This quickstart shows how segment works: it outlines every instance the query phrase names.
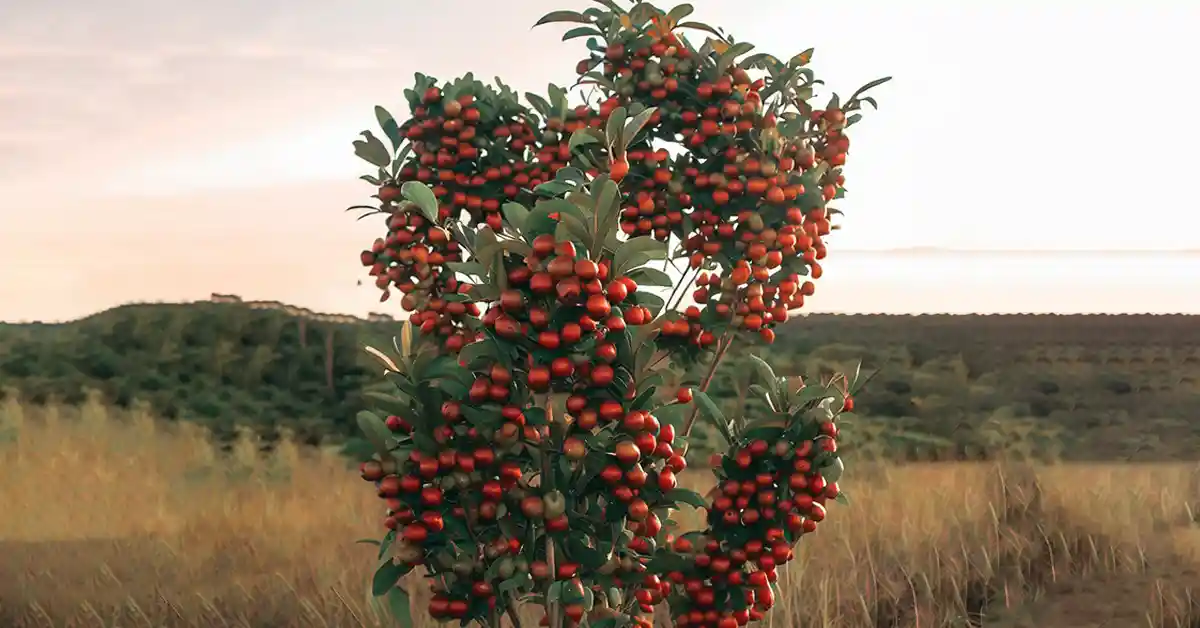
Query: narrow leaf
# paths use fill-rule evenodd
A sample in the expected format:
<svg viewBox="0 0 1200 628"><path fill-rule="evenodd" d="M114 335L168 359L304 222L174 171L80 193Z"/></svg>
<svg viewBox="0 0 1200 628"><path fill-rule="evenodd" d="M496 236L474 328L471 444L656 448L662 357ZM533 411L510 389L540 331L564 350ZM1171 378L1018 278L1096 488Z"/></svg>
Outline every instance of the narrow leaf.
<svg viewBox="0 0 1200 628"><path fill-rule="evenodd" d="M595 28L588 26L578 27L569 30L562 36L562 42L581 37L590 36L597 36L602 37L603 33Z"/></svg>
<svg viewBox="0 0 1200 628"><path fill-rule="evenodd" d="M694 399L697 406L700 410L700 414L719 428L725 428L728 424L728 420L718 406L709 396L706 392L700 391L693 391Z"/></svg>
<svg viewBox="0 0 1200 628"><path fill-rule="evenodd" d="M762 384L766 385L775 396L779 396L778 382L778 378L770 365L758 355L750 354L749 356L753 363Z"/></svg>
<svg viewBox="0 0 1200 628"><path fill-rule="evenodd" d="M621 134L622 150L626 147L633 143L634 139L657 110L655 107L650 107L639 113L625 125Z"/></svg>
<svg viewBox="0 0 1200 628"><path fill-rule="evenodd" d="M535 27L550 23L563 22L591 24L591 20L581 13L567 10L553 11L545 15L535 23Z"/></svg>
<svg viewBox="0 0 1200 628"><path fill-rule="evenodd" d="M393 587L387 594L388 609L393 619L403 628L412 628L414 625L412 615L410 600L407 591L400 587Z"/></svg>
<svg viewBox="0 0 1200 628"><path fill-rule="evenodd" d="M892 77L884 77L870 82L863 86L853 93L851 97L847 100L851 101L855 100L861 94L873 88L888 82L892 80Z"/></svg>
<svg viewBox="0 0 1200 628"><path fill-rule="evenodd" d="M385 134L389 139L394 149L398 150L403 140L397 123L393 116L384 108L380 106L375 106L375 112L376 118Z"/></svg>
<svg viewBox="0 0 1200 628"><path fill-rule="evenodd" d="M625 144L621 143L622 133L627 116L627 110L623 107L618 107L611 113L606 126L606 138L609 146L614 153L620 155L624 153Z"/></svg>

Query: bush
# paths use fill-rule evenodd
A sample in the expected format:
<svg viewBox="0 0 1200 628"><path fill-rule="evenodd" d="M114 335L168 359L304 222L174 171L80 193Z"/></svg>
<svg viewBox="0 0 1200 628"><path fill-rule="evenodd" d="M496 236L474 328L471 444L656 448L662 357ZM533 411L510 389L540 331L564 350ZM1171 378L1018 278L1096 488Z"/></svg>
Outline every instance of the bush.
<svg viewBox="0 0 1200 628"><path fill-rule="evenodd" d="M840 498L837 416L853 409L853 382L840 375L807 387L800 378L778 378L764 360L750 359L762 415L729 419L706 391L731 347L772 344L776 329L813 294L837 211L827 204L842 197L849 128L858 122L873 82L844 100L835 95L819 109L810 104L816 82L807 50L785 62L732 38L687 18L688 4L665 12L641 2L628 11L607 0L603 9L552 12L538 23L574 23L564 39L588 37L588 55L575 70L601 97L571 107L568 90L551 85L547 97L526 94L531 110L506 85L488 86L468 75L446 84L420 74L405 95L413 117L400 123L383 107L375 112L388 144L367 130L355 144L356 153L378 169L362 178L377 187L377 204L352 207L383 217L388 232L360 255L386 301L397 290L410 322L393 358L375 350L395 390L372 394L381 411L357 416L377 455L361 467L389 508L373 587L405 618L409 599L396 582L417 565L427 569L435 593L427 611L434 618L496 627L523 602L543 605L548 625L651 626L648 612L665 599L677 626L735 626L763 618L773 604L777 568L792 559L792 546L824 520L826 501ZM720 489L707 498L676 486L692 428L703 415L728 444L715 468ZM708 509L707 529L675 536L669 513L683 504ZM697 49L675 29L702 30L715 36Z"/></svg>

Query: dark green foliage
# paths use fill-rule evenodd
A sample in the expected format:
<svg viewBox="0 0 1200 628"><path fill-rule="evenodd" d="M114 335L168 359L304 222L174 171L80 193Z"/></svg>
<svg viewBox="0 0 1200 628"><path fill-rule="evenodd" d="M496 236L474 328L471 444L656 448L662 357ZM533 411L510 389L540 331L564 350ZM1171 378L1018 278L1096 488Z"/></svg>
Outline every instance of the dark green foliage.
<svg viewBox="0 0 1200 628"><path fill-rule="evenodd" d="M881 371L857 398L857 421L952 440L953 447L934 441L910 442L883 453L903 457L947 457L981 455L1006 437L993 424L1031 421L1039 433L1057 433L1064 458L1125 458L1139 434L1171 434L1154 447L1139 446L1140 456L1178 457L1200 439L1200 424L1190 421L1200 396L1200 316L848 316L814 315L794 320L781 329L775 346L761 354L779 374L851 372L860 359L865 373ZM362 352L363 344L390 350L392 335L399 335L400 323L336 323L307 320L301 344L301 319L280 311L252 309L239 304L127 305L67 324L0 325L0 387L18 388L26 402L82 402L85 388L98 389L111 403L125 405L142 398L164 417L200 421L224 437L238 424L253 426L268 437L286 426L308 441L355 438L358 429L349 418L364 408L362 391L377 382L377 364ZM719 371L709 395L732 417L742 399L736 391L755 370L743 355L732 354ZM333 389L329 389L325 367L325 333L334 333ZM720 447L720 436L704 433L693 440L698 451ZM752 416L764 411L749 400L747 413Z"/></svg>
<svg viewBox="0 0 1200 628"><path fill-rule="evenodd" d="M352 434L356 429L345 420L360 408L362 388L376 376L361 358L361 344L379 325L350 325L307 320L308 343L300 345L298 319L279 311L253 309L237 304L126 305L62 325L0 325L0 386L18 389L25 400L35 403L81 401L86 388L98 389L109 402L126 407L137 398L149 402L156 413L168 419L191 419L212 428L219 437L231 436L235 424L249 425L268 436L284 425L308 442ZM325 366L325 334L334 333L333 388L328 387ZM381 338L389 332L379 328Z"/></svg>

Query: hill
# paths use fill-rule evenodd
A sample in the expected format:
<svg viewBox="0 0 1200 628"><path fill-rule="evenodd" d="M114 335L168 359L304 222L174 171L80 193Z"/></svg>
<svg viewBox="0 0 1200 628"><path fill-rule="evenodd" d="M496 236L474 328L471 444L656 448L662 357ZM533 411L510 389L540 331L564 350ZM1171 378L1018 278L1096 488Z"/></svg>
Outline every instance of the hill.
<svg viewBox="0 0 1200 628"><path fill-rule="evenodd" d="M762 354L780 373L814 375L862 366L879 372L859 398L859 445L885 457L977 459L1003 454L1074 459L1177 459L1194 457L1200 448L1200 421L1193 420L1200 405L1200 316L1170 315L1110 316L1082 315L811 315L792 320L779 332L776 346ZM401 324L381 316L367 320L317 314L277 304L253 304L230 302L120 306L77 321L58 324L0 324L0 387L32 403L81 401L87 389L99 390L109 403L124 407L142 399L160 416L197 421L226 437L241 422L269 437L285 426L306 443L354 436L354 414L364 406L363 389L377 383L376 368L361 351L362 345L388 346ZM737 357L718 376L712 392L735 409L739 401L736 392L754 372Z"/></svg>

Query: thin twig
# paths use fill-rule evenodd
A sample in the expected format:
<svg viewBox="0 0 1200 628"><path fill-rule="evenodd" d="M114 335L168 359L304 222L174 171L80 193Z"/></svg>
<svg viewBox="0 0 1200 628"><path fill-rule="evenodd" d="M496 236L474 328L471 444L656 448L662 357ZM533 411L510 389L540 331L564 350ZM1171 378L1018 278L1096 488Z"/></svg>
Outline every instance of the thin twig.
<svg viewBox="0 0 1200 628"><path fill-rule="evenodd" d="M731 345L733 344L734 338L727 333L725 337L720 341L712 362L706 375L702 381L699 388L699 392L706 392L714 377L720 363ZM692 411L684 425L682 434L686 439L694 425L699 414L699 405L693 407Z"/></svg>

